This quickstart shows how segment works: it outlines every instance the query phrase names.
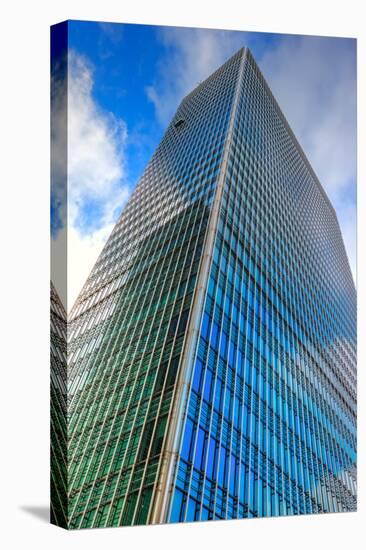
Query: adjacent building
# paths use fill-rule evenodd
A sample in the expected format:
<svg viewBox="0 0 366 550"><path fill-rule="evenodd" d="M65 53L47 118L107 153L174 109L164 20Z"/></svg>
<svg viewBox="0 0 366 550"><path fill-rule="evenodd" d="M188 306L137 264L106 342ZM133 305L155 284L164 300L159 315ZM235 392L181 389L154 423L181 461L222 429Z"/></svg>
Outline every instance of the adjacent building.
<svg viewBox="0 0 366 550"><path fill-rule="evenodd" d="M50 516L51 522L66 528L68 524L67 511L67 458L67 315L59 296L53 284L51 282L50 295L50 404L50 433L51 437L50 454L51 469L50 483L51 497Z"/></svg>
<svg viewBox="0 0 366 550"><path fill-rule="evenodd" d="M183 99L75 303L68 323L67 416L68 497L67 527L78 528L347 511L356 510L356 292L335 212L248 49L238 52Z"/></svg>

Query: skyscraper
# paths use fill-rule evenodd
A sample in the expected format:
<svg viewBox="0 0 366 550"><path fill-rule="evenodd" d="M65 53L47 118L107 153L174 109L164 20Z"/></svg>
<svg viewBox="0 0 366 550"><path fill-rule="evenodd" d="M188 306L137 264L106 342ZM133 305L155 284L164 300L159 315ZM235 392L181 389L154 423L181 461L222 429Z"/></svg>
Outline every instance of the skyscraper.
<svg viewBox="0 0 366 550"><path fill-rule="evenodd" d="M336 214L248 49L241 49L182 101L74 305L68 325L68 377L67 433L68 455L68 527L78 528L356 510L356 293Z"/></svg>

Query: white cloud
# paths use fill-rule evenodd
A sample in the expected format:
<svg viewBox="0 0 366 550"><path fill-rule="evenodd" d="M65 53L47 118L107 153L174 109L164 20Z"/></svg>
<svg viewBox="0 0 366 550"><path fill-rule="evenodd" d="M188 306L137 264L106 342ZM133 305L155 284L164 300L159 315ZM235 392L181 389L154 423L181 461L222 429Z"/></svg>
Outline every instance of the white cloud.
<svg viewBox="0 0 366 550"><path fill-rule="evenodd" d="M93 75L92 68L85 58L71 51L69 55L68 108L68 209L69 225L78 227L84 232L89 233L110 223L125 200L127 195L127 188L123 183L125 179L124 163L124 151L127 135L127 128L123 121L115 118L111 113L106 113L100 110L92 95L93 81ZM90 218L88 210L90 206L96 204L100 215Z"/></svg>
<svg viewBox="0 0 366 550"><path fill-rule="evenodd" d="M115 220L129 194L125 171L125 147L127 136L126 124L111 113L102 111L93 97L93 68L87 59L70 50L68 62L68 100L67 109L68 131L68 150L67 243L68 296L66 305L62 284L53 270L54 283L64 301L66 309L70 310L81 288L92 268L105 242L113 227ZM65 238L64 230L60 230L53 244L56 250L61 251ZM55 102L55 109L53 116L61 121L64 114L56 110L64 108L62 102Z"/></svg>

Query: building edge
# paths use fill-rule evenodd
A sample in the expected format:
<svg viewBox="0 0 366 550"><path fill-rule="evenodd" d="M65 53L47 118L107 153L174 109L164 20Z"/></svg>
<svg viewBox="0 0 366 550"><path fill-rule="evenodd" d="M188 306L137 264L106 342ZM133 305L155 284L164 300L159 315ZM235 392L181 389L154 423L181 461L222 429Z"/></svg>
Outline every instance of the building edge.
<svg viewBox="0 0 366 550"><path fill-rule="evenodd" d="M51 209L50 270L51 276L50 291L50 523L68 530L68 454L67 450L68 440L67 397L67 237L56 246L55 241L60 231L64 230L67 236L67 135L68 113L67 105L68 79L68 20L50 26L50 171Z"/></svg>

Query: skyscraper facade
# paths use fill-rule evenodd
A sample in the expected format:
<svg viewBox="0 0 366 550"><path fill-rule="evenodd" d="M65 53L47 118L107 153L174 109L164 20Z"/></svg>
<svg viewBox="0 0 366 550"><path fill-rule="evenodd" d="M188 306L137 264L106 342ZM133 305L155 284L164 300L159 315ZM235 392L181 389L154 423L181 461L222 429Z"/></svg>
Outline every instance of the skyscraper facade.
<svg viewBox="0 0 366 550"><path fill-rule="evenodd" d="M182 101L74 305L68 325L68 399L67 408L68 480L67 525L75 528L283 515L356 510L356 293L335 212L248 49L241 49Z"/></svg>
<svg viewBox="0 0 366 550"><path fill-rule="evenodd" d="M63 527L68 527L67 518L67 340L67 314L53 284L51 282L50 305L50 387L50 401L51 447L50 451L51 467L50 485L51 493L51 521Z"/></svg>

